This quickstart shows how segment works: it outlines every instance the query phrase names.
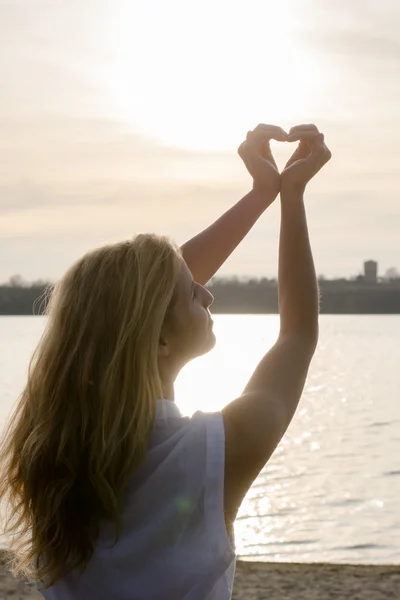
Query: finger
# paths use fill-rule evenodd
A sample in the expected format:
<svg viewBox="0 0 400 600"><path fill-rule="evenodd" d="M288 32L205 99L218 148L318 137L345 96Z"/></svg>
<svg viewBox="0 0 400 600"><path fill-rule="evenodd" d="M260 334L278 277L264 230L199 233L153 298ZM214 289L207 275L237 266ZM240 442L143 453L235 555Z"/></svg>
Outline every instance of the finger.
<svg viewBox="0 0 400 600"><path fill-rule="evenodd" d="M303 130L294 132L288 134L287 141L290 142L301 140L307 140L311 142L317 138L319 134L319 132L315 132L314 130Z"/></svg>
<svg viewBox="0 0 400 600"><path fill-rule="evenodd" d="M251 162L256 157L262 155L261 149L255 146L255 144L250 142L247 138L239 147L237 151L240 157L244 162L247 166L250 160Z"/></svg>
<svg viewBox="0 0 400 600"><path fill-rule="evenodd" d="M302 159L307 158L311 151L310 143L307 141L300 141L296 149L285 165L285 168L291 165L298 160Z"/></svg>
<svg viewBox="0 0 400 600"><path fill-rule="evenodd" d="M265 139L274 139L278 141L287 141L287 133L280 127L272 125L263 124L259 124L253 131L252 133L257 136L261 136Z"/></svg>
<svg viewBox="0 0 400 600"><path fill-rule="evenodd" d="M269 141L266 142L267 148L260 150L254 147L254 145L246 141L241 144L237 150L238 154L245 164L247 168L256 160L264 159L272 164L278 172L278 168L276 164L275 160L269 147Z"/></svg>
<svg viewBox="0 0 400 600"><path fill-rule="evenodd" d="M275 139L279 138L275 129L281 129L273 127L274 131L270 130L269 126L264 126L269 129L265 129L259 126L257 131L247 131L246 140L238 147L238 153L242 160L247 156L258 154L267 159L276 166L276 164L271 151L270 142L271 139ZM286 141L286 134L284 131L282 137L282 141Z"/></svg>
<svg viewBox="0 0 400 600"><path fill-rule="evenodd" d="M241 143L237 150L238 153L240 157L244 160L248 153L249 147L249 145L247 141L245 141Z"/></svg>
<svg viewBox="0 0 400 600"><path fill-rule="evenodd" d="M301 124L293 127L289 130L289 134L294 132L301 131L311 130L317 132L315 133L319 133L319 131L315 124Z"/></svg>
<svg viewBox="0 0 400 600"><path fill-rule="evenodd" d="M307 163L312 169L314 173L318 172L330 159L332 155L330 151L325 144L323 134L319 134L317 138L313 143L311 152L307 159Z"/></svg>
<svg viewBox="0 0 400 600"><path fill-rule="evenodd" d="M274 165L277 171L279 169L278 168L271 149L270 144L270 140L266 139L268 140L265 140L262 152L262 156Z"/></svg>

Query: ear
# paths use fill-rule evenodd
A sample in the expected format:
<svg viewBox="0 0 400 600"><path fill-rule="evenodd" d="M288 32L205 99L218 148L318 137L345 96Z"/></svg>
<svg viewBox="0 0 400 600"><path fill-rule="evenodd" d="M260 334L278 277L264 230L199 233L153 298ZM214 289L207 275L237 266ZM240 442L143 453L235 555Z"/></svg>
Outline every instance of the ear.
<svg viewBox="0 0 400 600"><path fill-rule="evenodd" d="M167 340L163 334L160 337L158 347L158 356L159 358L163 357L165 358L169 356L170 352L170 346Z"/></svg>

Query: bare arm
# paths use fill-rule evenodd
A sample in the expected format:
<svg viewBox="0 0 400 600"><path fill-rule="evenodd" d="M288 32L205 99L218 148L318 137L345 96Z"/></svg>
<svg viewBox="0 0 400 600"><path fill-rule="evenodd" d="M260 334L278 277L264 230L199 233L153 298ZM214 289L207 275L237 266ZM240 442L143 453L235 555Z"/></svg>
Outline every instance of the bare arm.
<svg viewBox="0 0 400 600"><path fill-rule="evenodd" d="M181 246L183 257L192 273L194 280L203 285L206 284L215 274L247 234L266 209L276 199L276 194L271 194L262 190L258 191L253 189L211 225Z"/></svg>
<svg viewBox="0 0 400 600"><path fill-rule="evenodd" d="M310 243L303 197L305 184L311 176L301 161L289 174L291 165L304 159L295 153L294 163L289 162L281 177L281 223L279 253L279 293L280 333L277 341L260 362L240 397L224 408L223 413L226 437L225 508L228 519L233 521L244 496L254 480L272 454L291 421L302 393L310 364L318 340L318 312L319 308L318 289ZM316 139L311 150L307 151L305 159L318 165L323 154L325 162L329 160L328 151ZM304 177L304 186L298 184Z"/></svg>
<svg viewBox="0 0 400 600"><path fill-rule="evenodd" d="M260 125L253 131L248 133L246 141L239 147L239 153L253 179L253 189L209 227L181 246L183 257L197 282L204 285L211 279L247 234L265 210L277 197L280 187L280 180L278 171L269 146L269 139L285 141L288 135L279 127L268 125ZM252 143L247 142L251 137Z"/></svg>

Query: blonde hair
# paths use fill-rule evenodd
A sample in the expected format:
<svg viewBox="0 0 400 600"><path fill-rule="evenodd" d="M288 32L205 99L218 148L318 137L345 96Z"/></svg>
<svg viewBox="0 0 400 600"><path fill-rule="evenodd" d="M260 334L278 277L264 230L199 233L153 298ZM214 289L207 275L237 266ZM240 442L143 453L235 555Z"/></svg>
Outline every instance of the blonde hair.
<svg viewBox="0 0 400 600"><path fill-rule="evenodd" d="M54 287L46 312L48 319L44 333L30 363L27 383L7 428L0 449L0 501L7 503L10 514L5 516L3 527L8 539L9 547L7 566L15 576L22 575L33 581L40 580L47 588L72 568L79 568L82 572L92 556L101 518L115 521L117 542L121 532L121 499L124 488L144 458L158 398L163 397L162 386L158 370L157 350L162 326L176 288L181 264L179 249L167 238L149 234L142 234L129 241L98 248L79 259Z"/></svg>

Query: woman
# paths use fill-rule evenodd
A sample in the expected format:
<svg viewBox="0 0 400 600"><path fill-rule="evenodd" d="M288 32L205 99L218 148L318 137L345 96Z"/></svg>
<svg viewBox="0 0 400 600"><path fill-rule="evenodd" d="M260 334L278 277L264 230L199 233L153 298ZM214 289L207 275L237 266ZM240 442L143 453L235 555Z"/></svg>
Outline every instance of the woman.
<svg viewBox="0 0 400 600"><path fill-rule="evenodd" d="M0 458L4 478L0 485L0 496L12 506L6 526L11 550L9 563L14 574L22 574L35 581L46 599L118 599L230 599L235 559L232 526L243 497L271 455L290 422L300 397L318 336L318 290L308 237L303 195L307 182L331 158L322 136L314 125L295 127L287 134L277 127L261 125L248 135L238 151L253 178L253 190L214 224L179 249L166 238L141 234L129 241L93 250L75 263L55 287L50 300L45 331L31 363L27 384L5 435ZM280 191L282 217L279 256L280 333L276 343L260 362L241 396L218 413L197 413L191 418L183 418L174 402L174 382L182 367L190 360L209 351L215 342L209 309L213 298L204 286ZM301 142L280 176L269 145L270 139Z"/></svg>

